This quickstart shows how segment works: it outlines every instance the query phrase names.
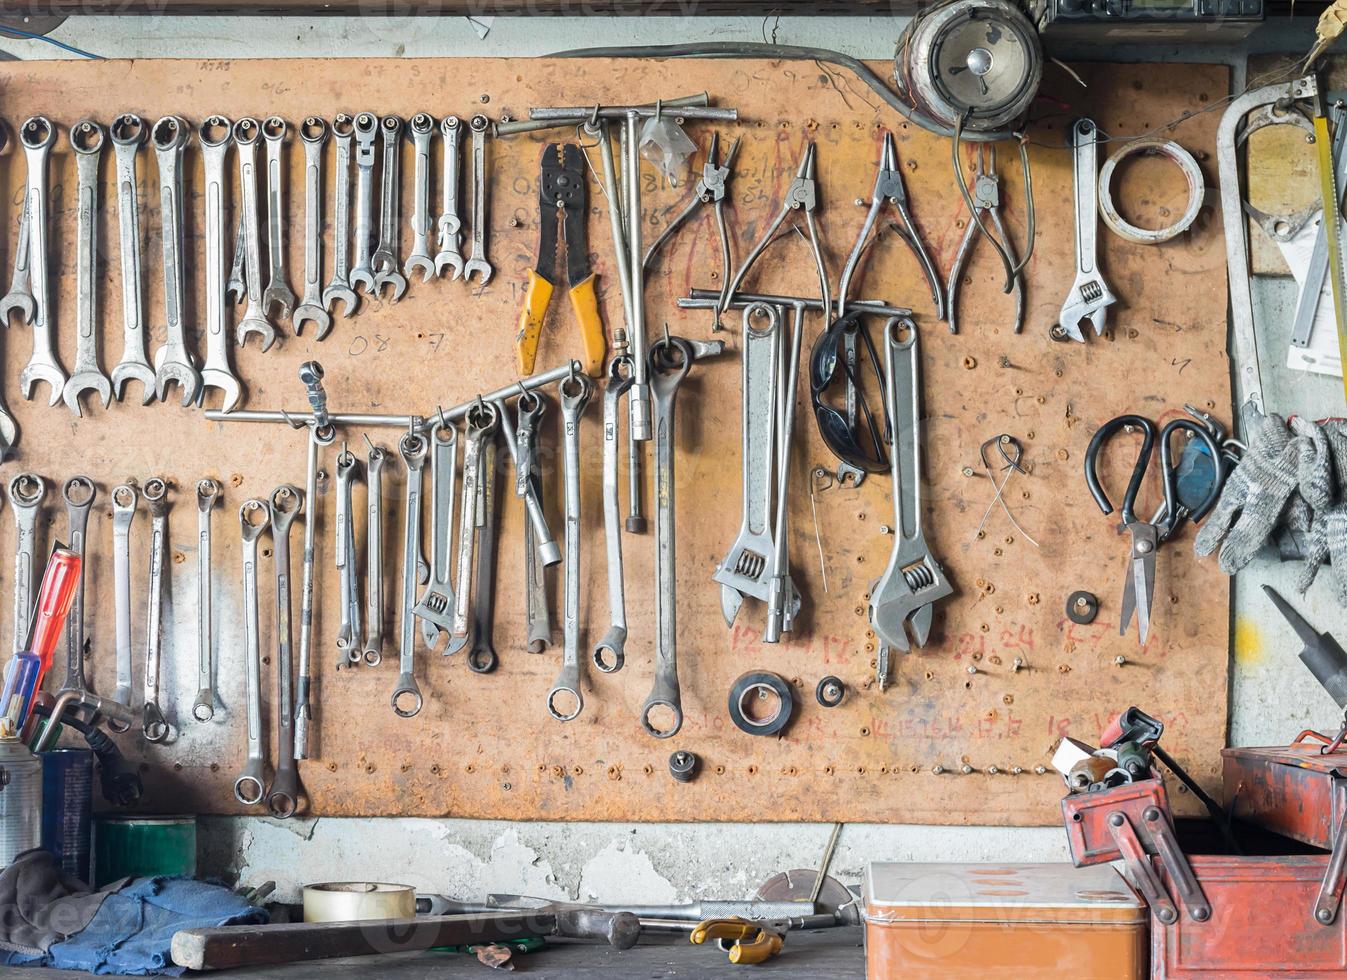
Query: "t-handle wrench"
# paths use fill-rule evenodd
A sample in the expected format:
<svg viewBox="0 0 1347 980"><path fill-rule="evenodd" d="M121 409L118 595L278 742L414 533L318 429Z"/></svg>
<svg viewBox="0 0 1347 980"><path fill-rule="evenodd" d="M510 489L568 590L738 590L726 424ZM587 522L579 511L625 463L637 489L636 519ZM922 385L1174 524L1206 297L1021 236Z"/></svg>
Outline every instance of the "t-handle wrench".
<svg viewBox="0 0 1347 980"><path fill-rule="evenodd" d="M15 476L9 483L9 496L16 523L16 557L14 587L14 651L24 651L29 641L29 632L34 602L37 518L47 489L46 480L32 473L22 473Z"/></svg>
<svg viewBox="0 0 1347 980"><path fill-rule="evenodd" d="M318 116L309 116L300 124L299 131L305 155L305 235L304 294L293 315L292 324L295 334L299 335L305 322L313 322L317 330L317 339L321 340L331 331L332 319L326 308L321 284L322 264L322 170L324 147L328 137L327 122Z"/></svg>
<svg viewBox="0 0 1347 980"><path fill-rule="evenodd" d="M212 592L212 541L211 537L212 513L221 491L219 483L210 477L196 483L196 500L198 512L198 558L197 569L198 591L198 691L193 707L193 716L200 722L211 721L215 711L213 651Z"/></svg>
<svg viewBox="0 0 1347 980"><path fill-rule="evenodd" d="M265 143L267 167L267 216L269 269L268 282L263 294L263 310L265 315L270 315L273 307L278 307L281 320L291 318L297 300L289 284L286 269L287 250L286 243L286 231L289 221L284 195L285 177L283 166L284 147L288 137L288 125L283 118L273 115L263 120L262 131Z"/></svg>
<svg viewBox="0 0 1347 980"><path fill-rule="evenodd" d="M98 215L100 190L99 171L105 134L101 126L86 118L70 129L70 141L76 155L77 169L77 257L76 265L77 291L77 343L74 369L63 389L63 398L68 408L78 417L82 416L80 398L83 393L91 391L97 394L106 410L112 398L112 386L102 370L99 355L97 288Z"/></svg>
<svg viewBox="0 0 1347 980"><path fill-rule="evenodd" d="M277 685L276 708L277 752L273 782L267 794L268 807L272 816L284 819L292 816L297 811L303 790L299 780L294 751L292 686L291 671L292 631L291 570L289 552L289 534L291 525L304 506L299 488L285 483L273 491L270 502L276 586Z"/></svg>
<svg viewBox="0 0 1347 980"><path fill-rule="evenodd" d="M335 164L333 182L333 270L331 279L322 292L322 305L330 311L338 300L343 303L342 317L350 317L358 304L358 297L349 284L350 272L350 168L354 130L352 117L344 113L339 113L332 119L331 132L335 147Z"/></svg>
<svg viewBox="0 0 1347 980"><path fill-rule="evenodd" d="M399 665L400 673L390 702L398 717L413 718L422 708L422 698L414 674L415 643L414 634L414 615L416 580L416 558L420 533L422 477L428 446L425 438L413 432L404 435L399 442L399 451L407 470L407 475L401 591L399 606L400 627Z"/></svg>
<svg viewBox="0 0 1347 980"><path fill-rule="evenodd" d="M268 351L276 339L276 330L266 318L263 302L260 234L260 219L258 211L257 144L261 134L261 126L255 118L245 117L234 124L233 134L239 162L239 186L244 264L244 285L246 301L244 315L235 325L236 342L240 347L244 346L249 335L256 334L261 338L261 351Z"/></svg>
<svg viewBox="0 0 1347 980"><path fill-rule="evenodd" d="M146 344L137 171L137 156L147 134L142 119L133 113L123 113L114 120L109 130L115 149L123 312L123 355L110 374L115 397L122 400L128 379L142 383L142 404L147 406L155 397L155 373L149 362Z"/></svg>
<svg viewBox="0 0 1347 980"><path fill-rule="evenodd" d="M249 806L260 804L265 796L265 742L262 730L261 699L261 659L258 614L258 539L267 531L270 521L269 507L266 501L251 497L242 504L239 512L242 540L242 569L245 648L244 654L247 726L246 731L247 756L244 768L233 784L234 797L242 804Z"/></svg>
<svg viewBox="0 0 1347 980"><path fill-rule="evenodd" d="M221 409L227 413L236 406L242 394L241 384L233 372L230 357L231 340L227 331L226 248L225 208L228 200L225 181L228 150L231 142L232 122L223 116L213 115L202 122L198 129L205 171L205 312L207 355L201 371L203 399L205 388L216 388L222 392Z"/></svg>
<svg viewBox="0 0 1347 980"><path fill-rule="evenodd" d="M151 516L151 544L149 560L146 630L146 661L143 685L143 733L146 740L155 743L167 741L170 734L170 727L159 704L159 689L162 652L162 612L168 544L168 514L167 483L161 478L156 477L146 481L142 492Z"/></svg>
<svg viewBox="0 0 1347 980"><path fill-rule="evenodd" d="M131 616L129 531L137 509L138 493L133 485L125 484L114 487L111 494L113 517L113 565L114 571L116 682L114 700L126 707L131 708L132 690L132 629ZM110 722L109 726L115 732L127 731L129 726L118 726Z"/></svg>
<svg viewBox="0 0 1347 980"><path fill-rule="evenodd" d="M367 584L366 633L364 644L364 663L377 667L382 661L384 601L383 592L384 558L383 551L383 469L388 454L371 443L367 458L366 480L367 484Z"/></svg>
<svg viewBox="0 0 1347 980"><path fill-rule="evenodd" d="M97 496L97 488L87 476L73 476L62 486L62 496L65 504L69 528L67 548L82 558L74 598L67 617L66 628L66 676L59 690L86 693L88 689L85 672L84 586L88 561L87 546L87 529L89 513Z"/></svg>
<svg viewBox="0 0 1347 980"><path fill-rule="evenodd" d="M580 532L581 510L579 474L579 421L592 393L592 383L586 374L576 374L562 381L559 390L564 430L565 559L564 578L563 662L559 675L547 697L548 712L556 719L565 722L577 718L583 709L582 676L582 659L579 652L580 558ZM569 697L571 710L561 707Z"/></svg>

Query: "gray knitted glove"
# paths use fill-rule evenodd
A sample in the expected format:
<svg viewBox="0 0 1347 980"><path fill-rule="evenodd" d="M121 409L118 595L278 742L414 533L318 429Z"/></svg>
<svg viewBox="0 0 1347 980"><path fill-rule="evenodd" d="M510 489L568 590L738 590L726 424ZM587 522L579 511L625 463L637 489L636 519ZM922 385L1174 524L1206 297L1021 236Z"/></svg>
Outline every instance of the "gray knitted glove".
<svg viewBox="0 0 1347 980"><path fill-rule="evenodd" d="M1347 424L1333 420L1321 428L1331 462L1329 486L1332 500L1329 506L1315 509L1306 542L1305 564L1297 584L1299 591L1303 594L1313 582L1322 564L1331 558L1339 602L1347 604Z"/></svg>

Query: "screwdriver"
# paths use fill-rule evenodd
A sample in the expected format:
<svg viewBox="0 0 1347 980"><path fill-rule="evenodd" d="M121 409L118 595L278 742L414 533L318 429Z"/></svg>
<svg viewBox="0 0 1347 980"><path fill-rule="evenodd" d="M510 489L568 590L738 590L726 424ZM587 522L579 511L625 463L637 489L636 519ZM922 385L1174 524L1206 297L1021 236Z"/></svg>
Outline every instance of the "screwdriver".
<svg viewBox="0 0 1347 980"><path fill-rule="evenodd" d="M66 618L72 605L80 576L81 556L67 549L59 547L53 550L44 572L24 651L15 651L6 669L4 689L0 696L0 734L17 734L29 712L33 698L52 662L57 644L64 630Z"/></svg>

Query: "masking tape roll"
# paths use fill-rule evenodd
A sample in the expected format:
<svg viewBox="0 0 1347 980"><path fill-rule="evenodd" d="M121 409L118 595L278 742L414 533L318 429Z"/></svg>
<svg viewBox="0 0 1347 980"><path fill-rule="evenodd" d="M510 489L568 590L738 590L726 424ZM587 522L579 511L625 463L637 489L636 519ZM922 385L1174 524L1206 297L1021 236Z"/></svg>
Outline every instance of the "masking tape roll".
<svg viewBox="0 0 1347 980"><path fill-rule="evenodd" d="M405 885L371 882L332 882L305 886L303 890L304 921L310 923L370 920L393 918L410 918L416 915L415 889Z"/></svg>

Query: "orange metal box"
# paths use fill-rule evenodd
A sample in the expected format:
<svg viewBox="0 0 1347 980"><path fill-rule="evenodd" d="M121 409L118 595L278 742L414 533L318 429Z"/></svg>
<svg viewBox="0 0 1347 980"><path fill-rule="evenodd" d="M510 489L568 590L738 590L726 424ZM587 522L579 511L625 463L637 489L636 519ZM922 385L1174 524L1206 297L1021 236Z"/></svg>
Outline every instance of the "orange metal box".
<svg viewBox="0 0 1347 980"><path fill-rule="evenodd" d="M1139 980L1147 975L1147 906L1110 865L1076 868L1069 864L962 864L874 862L867 867L864 889L867 974L870 980L1025 980Z"/></svg>

